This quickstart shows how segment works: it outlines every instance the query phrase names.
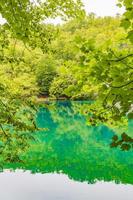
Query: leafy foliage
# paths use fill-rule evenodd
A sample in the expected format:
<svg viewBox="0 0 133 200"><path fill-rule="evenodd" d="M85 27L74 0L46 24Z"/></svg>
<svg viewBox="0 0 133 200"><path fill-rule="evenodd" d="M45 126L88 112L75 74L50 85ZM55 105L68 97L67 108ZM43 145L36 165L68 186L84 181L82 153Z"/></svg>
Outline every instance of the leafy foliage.
<svg viewBox="0 0 133 200"><path fill-rule="evenodd" d="M125 29L128 29L128 34L127 38L133 43L133 1L131 0L119 0L118 6L121 7L123 6L121 5L124 5L126 9L125 14L124 12L123 18L121 24Z"/></svg>
<svg viewBox="0 0 133 200"><path fill-rule="evenodd" d="M1 149L0 153L4 156L4 160L11 162L20 161L19 156L20 152L25 150L29 145L29 140L34 138L32 131L38 130L36 126L35 118L37 110L36 99L38 92L38 88L36 80L36 70L38 63L44 52L47 52L50 41L54 39L56 32L53 26L41 24L43 21L50 17L62 16L68 18L83 15L82 5L80 1L69 0L64 2L59 0L55 1L49 0L42 2L38 0L33 2L29 0L2 0L0 3L0 13L6 21L5 24L0 26L0 133Z"/></svg>
<svg viewBox="0 0 133 200"><path fill-rule="evenodd" d="M78 15L82 15L84 14L83 10L81 10L82 5L80 1L81 0L72 1L74 0L68 0L64 2L65 1L59 0L55 1L51 0L43 1L45 2L38 0L33 1L27 0L5 0L7 1L3 0L0 3L0 12L3 18L7 20L5 27L7 29L12 33L15 38L22 40L26 43L31 44L37 40L35 38L45 46L46 45L46 41L49 41L49 38L52 33L50 30L45 30L45 29L41 24L41 22L47 19L47 18L59 16L66 17L74 17Z"/></svg>
<svg viewBox="0 0 133 200"><path fill-rule="evenodd" d="M49 94L49 90L52 82L56 75L56 70L55 68L56 64L56 60L53 59L55 58L48 56L50 55L46 55L38 62L37 73L36 71L37 75L36 76L37 82L39 89L40 93L45 94L47 97Z"/></svg>

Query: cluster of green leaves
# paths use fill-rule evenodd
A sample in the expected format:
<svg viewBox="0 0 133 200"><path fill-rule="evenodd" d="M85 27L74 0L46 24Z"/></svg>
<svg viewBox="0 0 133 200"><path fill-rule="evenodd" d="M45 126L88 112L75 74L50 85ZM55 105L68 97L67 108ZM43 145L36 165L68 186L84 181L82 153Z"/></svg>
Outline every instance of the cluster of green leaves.
<svg viewBox="0 0 133 200"><path fill-rule="evenodd" d="M132 70L133 70L132 65L133 59L132 48L129 48L127 44L127 49L125 46L124 48L100 50L99 49L92 51L91 55L93 59L95 64L93 65L89 76L91 77L91 81L95 84L99 84L99 89L97 97L95 102L90 108L90 109L95 110L96 114L95 116L102 119L101 121L105 122L109 120L110 124L112 124L117 121L122 120L126 121L125 120L124 116L128 115L129 118L132 118L132 102L133 96L132 89L133 85ZM125 77L126 75L126 79L125 81ZM90 57L90 52L89 55Z"/></svg>
<svg viewBox="0 0 133 200"><path fill-rule="evenodd" d="M88 72L87 68L82 68L72 61L70 62L71 61L67 62L57 70L57 74L58 74L54 79L51 85L50 90L50 95L55 97L58 98L62 96L72 99L90 99L88 100L94 99L94 97L97 91L98 87L99 86L92 86L88 78Z"/></svg>
<svg viewBox="0 0 133 200"><path fill-rule="evenodd" d="M33 1L27 0L2 0L0 3L0 13L5 20L6 18L7 24L6 22L5 28L9 30L12 33L13 37L21 40L25 43L36 46L40 43L43 50L44 50L44 45L47 49L46 43L50 40L50 36L52 35L52 31L43 27L41 22L49 18L54 18L58 16L60 16L66 18L80 16L84 15L84 12L82 8L82 4L80 0L72 1L74 0L61 1L63 0L55 0L57 1L49 0L44 1L37 0Z"/></svg>
<svg viewBox="0 0 133 200"><path fill-rule="evenodd" d="M39 88L39 93L44 95L49 96L49 92L51 84L56 75L56 62L58 62L54 59L55 58L51 56L46 54L46 55L43 56L40 60L41 61L38 61L36 73L36 78L37 84Z"/></svg>
<svg viewBox="0 0 133 200"><path fill-rule="evenodd" d="M124 13L121 25L126 29L128 29L128 34L127 38L133 43L133 1L131 0L117 0L120 2L117 4L120 8L121 7L124 5L126 9L125 13Z"/></svg>

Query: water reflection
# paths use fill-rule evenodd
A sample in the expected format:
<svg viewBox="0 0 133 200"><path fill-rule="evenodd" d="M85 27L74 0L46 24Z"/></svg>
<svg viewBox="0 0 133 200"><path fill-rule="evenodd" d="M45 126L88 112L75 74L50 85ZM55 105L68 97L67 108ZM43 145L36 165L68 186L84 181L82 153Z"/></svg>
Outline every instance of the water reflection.
<svg viewBox="0 0 133 200"><path fill-rule="evenodd" d="M116 199L121 200L132 200L133 192L133 186L127 185L126 186L122 185L117 185L113 183L109 183L99 182L93 185L89 185L85 183L74 182L64 175L54 174L46 174L44 175L40 174L32 175L28 172L23 173L20 171L18 171L14 173L7 172L0 174L0 194L1 194L0 198L3 200L90 200L112 200Z"/></svg>
<svg viewBox="0 0 133 200"><path fill-rule="evenodd" d="M36 140L32 143L30 148L28 152L21 156L23 163L10 164L6 164L5 168L22 169L29 170L33 173L53 173L53 172L66 174L71 179L76 180L82 182L94 183L98 181L115 181L115 183L133 184L133 151L124 152L119 149L111 149L110 144L114 135L114 132L105 126L95 127L90 127L86 125L86 120L84 116L81 111L81 103L84 111L84 105L90 102L72 102L57 102L56 104L52 104L47 108L42 108L38 114L37 119L39 128L43 128L44 127L48 129L48 131L40 131L39 133L35 133Z"/></svg>
<svg viewBox="0 0 133 200"><path fill-rule="evenodd" d="M129 151L132 147L133 149L133 138L129 136L124 132L123 132L119 138L117 135L114 135L112 138L112 142L110 146L112 147L110 148L114 148L119 147L124 151Z"/></svg>

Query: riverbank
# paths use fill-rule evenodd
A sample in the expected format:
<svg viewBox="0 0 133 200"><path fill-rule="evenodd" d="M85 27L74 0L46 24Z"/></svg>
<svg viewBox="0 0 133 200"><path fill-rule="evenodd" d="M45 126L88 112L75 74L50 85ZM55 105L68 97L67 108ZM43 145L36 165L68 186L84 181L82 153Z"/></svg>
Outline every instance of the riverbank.
<svg viewBox="0 0 133 200"><path fill-rule="evenodd" d="M47 95L39 95L37 98L37 103L42 103L50 101L56 101L60 100L65 101L66 100L70 100L70 98L63 96L57 98L55 97L51 97Z"/></svg>

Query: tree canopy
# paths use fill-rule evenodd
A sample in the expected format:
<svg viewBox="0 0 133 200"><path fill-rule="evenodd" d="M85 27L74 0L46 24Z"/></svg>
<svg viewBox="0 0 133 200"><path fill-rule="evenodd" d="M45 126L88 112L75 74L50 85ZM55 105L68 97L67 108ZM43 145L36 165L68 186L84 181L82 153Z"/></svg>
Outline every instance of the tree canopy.
<svg viewBox="0 0 133 200"><path fill-rule="evenodd" d="M124 14L123 15L122 23L121 24L124 28L129 30L128 32L128 36L127 36L133 44L133 4L132 0L119 0L119 3L117 5L120 7L124 6L126 10Z"/></svg>
<svg viewBox="0 0 133 200"><path fill-rule="evenodd" d="M7 23L6 24L6 28L10 30L13 34L14 37L23 40L23 42L28 42L28 44L31 39L39 38L44 38L44 36L46 41L46 36L52 33L48 32L47 34L47 30L45 31L41 25L41 22L47 19L48 18L53 18L57 16L60 16L66 18L78 16L83 14L84 13L82 9L82 4L80 0L72 1L74 0L69 0L65 1L59 0L55 1L51 0L42 1L38 0L32 0L34 1L27 0L21 1L23 0L2 0L0 3L0 12L3 18L6 19ZM43 39L42 40L42 42L46 42Z"/></svg>

